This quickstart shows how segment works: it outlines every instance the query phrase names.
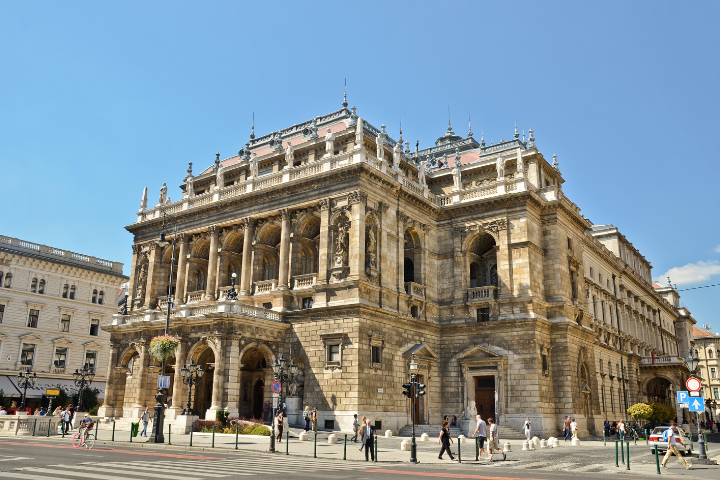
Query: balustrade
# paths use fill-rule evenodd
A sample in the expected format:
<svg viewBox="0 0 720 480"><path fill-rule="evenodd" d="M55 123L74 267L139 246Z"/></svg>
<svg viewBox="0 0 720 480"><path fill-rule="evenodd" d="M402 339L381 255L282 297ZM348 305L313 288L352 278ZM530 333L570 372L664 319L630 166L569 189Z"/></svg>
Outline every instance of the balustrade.
<svg viewBox="0 0 720 480"><path fill-rule="evenodd" d="M255 282L254 281L255 290L255 294L266 293L276 289L277 283L277 279L268 280Z"/></svg>
<svg viewBox="0 0 720 480"><path fill-rule="evenodd" d="M311 274L299 275L294 277L294 288L295 290L307 288L310 288L316 284L316 280L317 274L313 273Z"/></svg>
<svg viewBox="0 0 720 480"><path fill-rule="evenodd" d="M186 303L188 304L201 302L205 294L205 290L201 290L199 291L190 292L187 294L187 298Z"/></svg>
<svg viewBox="0 0 720 480"><path fill-rule="evenodd" d="M425 299L425 286L412 282L405 282L405 290L406 294L416 297Z"/></svg>
<svg viewBox="0 0 720 480"><path fill-rule="evenodd" d="M646 356L642 357L641 361L641 365L664 364L679 364L684 362L677 357L673 355L666 355L664 356L655 356L654 358L651 356Z"/></svg>
<svg viewBox="0 0 720 480"><path fill-rule="evenodd" d="M496 298L497 294L497 286L483 286L479 287L468 289L467 293L468 301L477 300L487 300Z"/></svg>

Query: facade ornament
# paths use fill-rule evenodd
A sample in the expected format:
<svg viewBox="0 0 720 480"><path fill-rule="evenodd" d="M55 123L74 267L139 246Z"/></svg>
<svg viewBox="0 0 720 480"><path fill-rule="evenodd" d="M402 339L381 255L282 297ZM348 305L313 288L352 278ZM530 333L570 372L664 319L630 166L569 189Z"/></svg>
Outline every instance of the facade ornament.
<svg viewBox="0 0 720 480"><path fill-rule="evenodd" d="M368 225L366 229L366 273L370 282L376 284L379 274L377 267L377 227L374 225Z"/></svg>
<svg viewBox="0 0 720 480"><path fill-rule="evenodd" d="M318 138L317 129L317 124L315 119L313 119L309 125L303 129L303 133L305 137L314 138Z"/></svg>
<svg viewBox="0 0 720 480"><path fill-rule="evenodd" d="M217 152L215 158L214 167L212 168L216 171L219 169L220 165L220 156L219 152Z"/></svg>
<svg viewBox="0 0 720 480"><path fill-rule="evenodd" d="M405 141L405 148L404 152L406 155L410 155L411 152L409 146L409 141Z"/></svg>
<svg viewBox="0 0 720 480"><path fill-rule="evenodd" d="M243 230L247 230L249 228L253 227L255 224L255 220L249 217L244 217L246 218L241 219L240 224L243 229Z"/></svg>
<svg viewBox="0 0 720 480"><path fill-rule="evenodd" d="M535 139L533 135L533 130L531 129L529 129L528 134L529 134L528 138L528 142L527 147L530 148L534 148L535 146Z"/></svg>
<svg viewBox="0 0 720 480"><path fill-rule="evenodd" d="M256 178L258 175L258 163L257 154L253 153L252 158L250 162L250 169L251 177Z"/></svg>
<svg viewBox="0 0 720 480"><path fill-rule="evenodd" d="M383 132L382 130L378 135L376 139L376 151L377 157L379 161L384 162L384 151L383 144L384 146L384 141L383 134L384 136L385 125L382 125Z"/></svg>
<svg viewBox="0 0 720 480"><path fill-rule="evenodd" d="M286 207L285 209L280 209L278 212L282 220L287 220L289 217L289 211Z"/></svg>
<svg viewBox="0 0 720 480"><path fill-rule="evenodd" d="M348 257L348 242L350 222L342 222L338 227L334 251L334 267L342 267L347 265Z"/></svg>
<svg viewBox="0 0 720 480"><path fill-rule="evenodd" d="M166 183L163 183L163 184L160 190L160 196L158 201L158 205L163 205L165 202L167 195L167 188Z"/></svg>
<svg viewBox="0 0 720 480"><path fill-rule="evenodd" d="M328 199L326 198L321 198L318 203L320 210L328 210L330 206L330 203Z"/></svg>
<svg viewBox="0 0 720 480"><path fill-rule="evenodd" d="M517 139L519 138L519 135L517 127L517 123L515 121L515 125L514 138Z"/></svg>
<svg viewBox="0 0 720 480"><path fill-rule="evenodd" d="M359 191L354 191L349 194L348 199L348 204L353 205L351 204L361 203L366 204L368 196L363 190L357 190Z"/></svg>
<svg viewBox="0 0 720 480"><path fill-rule="evenodd" d="M553 156L553 160L552 167L559 173L560 173L559 166L559 164L557 160L557 155L554 154Z"/></svg>
<svg viewBox="0 0 720 480"><path fill-rule="evenodd" d="M225 185L225 179L224 175L225 167L217 161L216 166L216 189L223 188ZM218 156L219 158L219 153Z"/></svg>
<svg viewBox="0 0 720 480"><path fill-rule="evenodd" d="M356 108L354 105L351 109L351 113L349 123L348 121L348 126L356 126L357 124L358 117L356 113Z"/></svg>
<svg viewBox="0 0 720 480"><path fill-rule="evenodd" d="M459 147L456 147L455 150L455 159L454 164L456 167L460 167L461 165L459 149Z"/></svg>
<svg viewBox="0 0 720 480"><path fill-rule="evenodd" d="M327 156L328 155L333 155L334 151L334 142L335 136L332 132L330 128L327 129L327 133L325 136L325 140L326 145L325 147Z"/></svg>
<svg viewBox="0 0 720 480"><path fill-rule="evenodd" d="M137 284L136 291L135 300L136 306L141 306L144 301L145 293L147 278L147 269L148 265L144 262L137 276L136 286Z"/></svg>
<svg viewBox="0 0 720 480"><path fill-rule="evenodd" d="M398 141L393 148L393 164L392 166L393 170L398 171L399 169L401 159L402 151L402 145L401 141Z"/></svg>
<svg viewBox="0 0 720 480"><path fill-rule="evenodd" d="M194 196L194 179L192 175L188 175L185 180L185 192L188 198L190 198Z"/></svg>
<svg viewBox="0 0 720 480"><path fill-rule="evenodd" d="M461 169L459 164L459 160L456 159L455 165L452 170L454 186L454 190L461 190L462 188L462 178Z"/></svg>
<svg viewBox="0 0 720 480"><path fill-rule="evenodd" d="M420 162L417 169L418 173L418 180L420 185L424 186L426 185L425 172L425 168L424 163Z"/></svg>
<svg viewBox="0 0 720 480"><path fill-rule="evenodd" d="M362 118L358 117L357 118L356 125L355 144L361 146L363 145L364 138L364 134L363 130L364 130L363 122Z"/></svg>
<svg viewBox="0 0 720 480"><path fill-rule="evenodd" d="M285 150L285 158L288 165L291 169L293 167L294 157L294 148L293 146L289 141Z"/></svg>
<svg viewBox="0 0 720 480"><path fill-rule="evenodd" d="M288 397L302 397L304 389L304 374L301 368L296 375L294 375L290 381L289 386Z"/></svg>
<svg viewBox="0 0 720 480"><path fill-rule="evenodd" d="M140 205L141 210L145 210L147 207L147 196L148 198L147 192L147 188L146 186L143 190L143 192L141 200L141 207Z"/></svg>
<svg viewBox="0 0 720 480"><path fill-rule="evenodd" d="M282 150L283 150L281 136L279 132L275 132L275 133L269 143L272 148L277 151Z"/></svg>
<svg viewBox="0 0 720 480"><path fill-rule="evenodd" d="M484 132L481 131L481 141L480 145L483 149L484 148L486 144L484 140Z"/></svg>
<svg viewBox="0 0 720 480"><path fill-rule="evenodd" d="M501 157L499 157L496 162L497 178L498 181L504 180L505 164L505 160Z"/></svg>
<svg viewBox="0 0 720 480"><path fill-rule="evenodd" d="M246 142L244 152L244 156L243 158L247 160L250 159L250 154L251 156L250 149L250 143L248 142Z"/></svg>
<svg viewBox="0 0 720 480"><path fill-rule="evenodd" d="M169 196L167 196L165 203L165 205L170 205L172 202Z"/></svg>

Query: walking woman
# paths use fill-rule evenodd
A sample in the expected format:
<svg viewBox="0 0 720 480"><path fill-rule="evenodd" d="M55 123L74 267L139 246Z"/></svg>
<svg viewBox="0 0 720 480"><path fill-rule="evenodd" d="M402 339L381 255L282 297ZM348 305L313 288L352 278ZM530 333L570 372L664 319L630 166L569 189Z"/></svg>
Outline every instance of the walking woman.
<svg viewBox="0 0 720 480"><path fill-rule="evenodd" d="M276 439L278 443L282 442L282 438L284 423L284 418L282 410L277 416L276 421L277 436Z"/></svg>
<svg viewBox="0 0 720 480"><path fill-rule="evenodd" d="M531 422L528 416L526 419L524 426L524 432L526 437L528 441L531 440Z"/></svg>
<svg viewBox="0 0 720 480"><path fill-rule="evenodd" d="M315 432L319 431L318 430L318 415L317 408L314 408L312 414L311 421L312 419L312 430Z"/></svg>
<svg viewBox="0 0 720 480"><path fill-rule="evenodd" d="M303 418L305 422L305 427L304 429L307 433L310 429L310 419L311 413L309 409L309 406L306 406L303 412Z"/></svg>
<svg viewBox="0 0 720 480"><path fill-rule="evenodd" d="M367 417L365 416L363 416L360 424L363 428L366 425L367 421ZM362 451L365 445L365 442L364 437L361 437L362 442L361 443L361 447L360 445L359 451L363 452Z"/></svg>
<svg viewBox="0 0 720 480"><path fill-rule="evenodd" d="M442 444L442 447L438 458L443 460L443 453L447 452L451 460L455 460L450 447L451 442L453 442L448 430L448 422L443 420L442 428L438 440L438 444Z"/></svg>

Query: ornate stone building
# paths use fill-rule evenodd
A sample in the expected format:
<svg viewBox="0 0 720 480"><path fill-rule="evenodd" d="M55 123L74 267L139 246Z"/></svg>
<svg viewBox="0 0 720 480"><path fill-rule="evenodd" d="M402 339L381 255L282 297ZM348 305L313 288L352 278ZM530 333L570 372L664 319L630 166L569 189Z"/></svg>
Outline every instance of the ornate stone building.
<svg viewBox="0 0 720 480"><path fill-rule="evenodd" d="M100 390L100 397L104 395L106 368L110 346L110 334L100 328L109 324L113 314L117 312L119 286L129 278L122 274L123 264L109 261L15 238L0 236L0 388L6 398L12 398L20 404L21 393L17 386L16 377L21 370L34 371L38 377L35 387L28 390L28 405L37 406L46 389L61 387L69 392L77 392L72 373L87 364L98 372L91 386Z"/></svg>
<svg viewBox="0 0 720 480"><path fill-rule="evenodd" d="M477 413L498 418L501 425L519 428L528 414L541 431L556 432L564 415L575 415L583 431L598 432L606 415L638 400L647 386L646 359L654 354L673 358L688 340L675 332L682 317L652 286L649 263L612 227L595 227L565 195L557 158L550 164L536 147L533 131L493 145L455 134L450 126L431 148L412 152L408 144L373 126L344 105L342 109L258 138L253 133L239 154L215 163L194 176L191 163L181 188L182 199L171 202L164 184L156 205L148 205L146 189L136 223L125 228L135 235L130 284L132 311L116 317L109 328L113 343L104 414L129 417L153 402L157 366L148 355L148 341L164 329L166 299L156 309L153 300L168 293L172 248L158 242L166 213L178 226L171 332L182 339L174 362L171 416L179 413L188 394L178 370L192 359L211 370L192 398L195 410L212 419L219 408L245 416L259 416L264 401L270 400L272 373L268 367L281 353L299 364L302 377L291 379L288 403L292 422L303 405L319 408L320 426L349 429L353 413L367 415L384 428L397 430L409 423L409 401L401 394L410 355L418 357L421 381L427 385L427 395L413 406L421 423L439 423L443 415L455 414L468 421ZM233 274L237 276L238 300L225 299Z"/></svg>

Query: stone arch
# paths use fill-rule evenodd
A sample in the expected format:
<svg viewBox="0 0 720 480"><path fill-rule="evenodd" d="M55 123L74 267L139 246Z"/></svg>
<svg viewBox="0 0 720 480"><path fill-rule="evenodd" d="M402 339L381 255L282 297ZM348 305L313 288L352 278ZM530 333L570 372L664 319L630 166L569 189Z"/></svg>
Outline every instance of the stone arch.
<svg viewBox="0 0 720 480"><path fill-rule="evenodd" d="M231 231L231 232L225 236L224 240L221 246L223 251L238 254L242 254L243 250L244 240L244 231L241 230Z"/></svg>
<svg viewBox="0 0 720 480"><path fill-rule="evenodd" d="M267 345L263 343L257 342L251 342L244 346L240 352L238 358L240 359L241 365L243 365L242 360L245 354L250 351L254 349L258 349L266 355L266 359L269 367L275 360L275 356L271 349Z"/></svg>
<svg viewBox="0 0 720 480"><path fill-rule="evenodd" d="M669 406L673 406L672 390L677 381L662 374L656 374L656 375L644 381L641 391L649 403L656 402Z"/></svg>
<svg viewBox="0 0 720 480"><path fill-rule="evenodd" d="M403 243L404 247L403 256L403 274L404 282L413 282L419 284L424 284L424 262L421 236L414 226L410 225L405 228Z"/></svg>
<svg viewBox="0 0 720 480"><path fill-rule="evenodd" d="M270 367L275 360L272 350L265 344L258 342L252 342L245 346L239 354L240 364L240 393L239 414L246 417L263 418L263 409L264 403L270 401L271 393L269 389L273 379L273 373Z"/></svg>
<svg viewBox="0 0 720 480"><path fill-rule="evenodd" d="M191 257L205 260L209 260L210 247L210 243L208 239L202 239L197 242L193 248L191 248Z"/></svg>
<svg viewBox="0 0 720 480"><path fill-rule="evenodd" d="M256 243L272 247L276 247L279 245L281 236L281 226L274 222L268 222L259 229L256 233Z"/></svg>
<svg viewBox="0 0 720 480"><path fill-rule="evenodd" d="M297 220L296 233L297 235L308 239L314 239L319 236L320 232L320 218L313 214L307 214Z"/></svg>
<svg viewBox="0 0 720 480"><path fill-rule="evenodd" d="M330 217L330 224L335 225L343 222L342 218L344 217L345 219L344 221L350 222L351 217L350 212L348 208L341 208L334 210Z"/></svg>
<svg viewBox="0 0 720 480"><path fill-rule="evenodd" d="M215 343L207 338L202 338L192 345L188 350L186 357L187 360L183 363L188 363L193 360L197 363L205 348L211 349L215 358L219 357L218 356L218 348Z"/></svg>

